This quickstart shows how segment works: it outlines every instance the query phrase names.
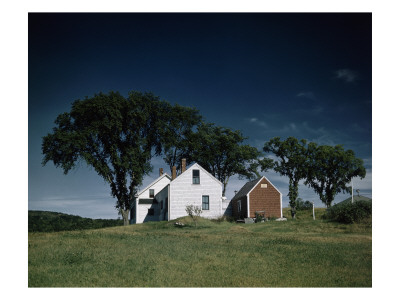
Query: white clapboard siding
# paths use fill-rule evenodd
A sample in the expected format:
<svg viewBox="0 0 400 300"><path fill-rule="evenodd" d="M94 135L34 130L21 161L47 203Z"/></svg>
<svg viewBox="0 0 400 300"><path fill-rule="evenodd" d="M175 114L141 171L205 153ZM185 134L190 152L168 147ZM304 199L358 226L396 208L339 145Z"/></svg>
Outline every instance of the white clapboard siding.
<svg viewBox="0 0 400 300"><path fill-rule="evenodd" d="M157 217L156 219L157 214L157 210L155 208L155 212L154 216L148 216L148 209L153 208L155 206L151 204L138 204L138 208L137 221L136 223L142 223L146 221L158 221Z"/></svg>
<svg viewBox="0 0 400 300"><path fill-rule="evenodd" d="M147 199L150 197L150 193L149 191L150 189L154 189L155 195L159 193L165 186L169 184L171 180L168 174L164 174L158 178L145 188L138 193L138 199Z"/></svg>
<svg viewBox="0 0 400 300"><path fill-rule="evenodd" d="M167 185L158 193L157 193L155 197L158 203L158 209L157 220L159 221L168 220L168 214L167 210L168 200L169 189L169 185ZM161 202L162 204L162 210L161 207Z"/></svg>
<svg viewBox="0 0 400 300"><path fill-rule="evenodd" d="M232 208L231 201L226 199L223 199L222 202L222 214L225 216L232 216Z"/></svg>
<svg viewBox="0 0 400 300"><path fill-rule="evenodd" d="M169 220L185 216L187 215L186 206L191 204L202 207L202 196L205 195L209 196L209 210L203 210L201 216L207 218L216 218L222 215L222 183L210 174L199 165L198 166L197 162L170 183L170 213ZM200 170L200 184L192 184L192 170Z"/></svg>
<svg viewBox="0 0 400 300"><path fill-rule="evenodd" d="M149 221L155 221L164 220L165 202L165 198L168 197L168 185L171 180L169 174L164 174L158 178L145 188L139 192L135 205L136 207L136 218L133 218L133 223L137 224ZM158 203L161 198L164 202L162 211L160 211L161 205L160 203L156 204L139 204L140 199L150 199L150 189L154 189L155 200L156 199ZM148 216L148 211L150 208L154 208L154 216Z"/></svg>

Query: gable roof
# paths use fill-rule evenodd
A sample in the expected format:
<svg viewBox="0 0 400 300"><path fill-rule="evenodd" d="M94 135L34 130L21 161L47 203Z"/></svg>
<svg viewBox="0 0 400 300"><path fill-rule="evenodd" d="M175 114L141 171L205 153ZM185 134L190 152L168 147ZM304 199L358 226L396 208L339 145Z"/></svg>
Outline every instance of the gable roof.
<svg viewBox="0 0 400 300"><path fill-rule="evenodd" d="M281 192L264 176L258 178L246 183L235 195L232 199L233 200L239 199L245 196L252 191L263 178L265 178L281 195Z"/></svg>
<svg viewBox="0 0 400 300"><path fill-rule="evenodd" d="M241 197L247 196L248 193L255 187L262 177L256 179L246 183L235 195L232 199L232 201L238 199L243 198Z"/></svg>
<svg viewBox="0 0 400 300"><path fill-rule="evenodd" d="M147 190L152 186L165 177L166 177L171 181L172 179L170 175L166 173L165 173L159 177L143 189L137 193L136 197L137 197Z"/></svg>
<svg viewBox="0 0 400 300"><path fill-rule="evenodd" d="M192 165L185 170L186 171L182 173L178 176L177 176L175 180L179 178L179 176L180 176L184 173L193 168L196 167L200 169L214 180L218 183L218 184L223 185L222 182L221 182L206 170L200 165L197 163L193 163Z"/></svg>

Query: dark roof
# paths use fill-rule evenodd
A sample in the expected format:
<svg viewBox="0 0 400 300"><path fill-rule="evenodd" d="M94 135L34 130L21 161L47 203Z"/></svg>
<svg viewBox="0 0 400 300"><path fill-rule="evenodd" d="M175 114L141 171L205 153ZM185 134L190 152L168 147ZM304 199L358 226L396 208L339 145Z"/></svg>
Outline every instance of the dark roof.
<svg viewBox="0 0 400 300"><path fill-rule="evenodd" d="M233 200L239 199L247 195L250 191L258 182L261 178L261 177L246 183L236 194L232 199Z"/></svg>

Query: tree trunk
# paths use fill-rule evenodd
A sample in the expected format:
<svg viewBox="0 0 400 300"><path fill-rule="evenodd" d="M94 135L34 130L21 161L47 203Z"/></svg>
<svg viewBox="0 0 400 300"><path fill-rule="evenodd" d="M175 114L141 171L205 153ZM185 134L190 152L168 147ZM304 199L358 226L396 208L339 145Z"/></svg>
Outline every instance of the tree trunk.
<svg viewBox="0 0 400 300"><path fill-rule="evenodd" d="M289 182L289 194L288 192L290 207L291 205L291 211L292 219L295 219L296 217L296 200L298 196L298 182L290 179Z"/></svg>
<svg viewBox="0 0 400 300"><path fill-rule="evenodd" d="M223 189L222 196L225 197L226 189L229 179L229 177L225 180L221 180L219 181L223 182Z"/></svg>
<svg viewBox="0 0 400 300"><path fill-rule="evenodd" d="M129 225L129 210L127 210L121 209L121 213L123 218L124 223L124 227L125 226Z"/></svg>
<svg viewBox="0 0 400 300"><path fill-rule="evenodd" d="M332 203L334 199L334 195L331 193L330 192L327 196L327 208L330 208L331 207L331 203Z"/></svg>

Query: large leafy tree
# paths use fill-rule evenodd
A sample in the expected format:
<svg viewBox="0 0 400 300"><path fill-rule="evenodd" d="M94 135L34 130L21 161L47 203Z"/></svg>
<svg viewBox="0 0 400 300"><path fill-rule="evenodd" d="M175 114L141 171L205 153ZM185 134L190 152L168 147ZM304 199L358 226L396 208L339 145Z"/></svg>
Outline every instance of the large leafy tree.
<svg viewBox="0 0 400 300"><path fill-rule="evenodd" d="M275 137L264 144L263 150L268 153L273 153L276 158L271 167L270 159L268 159L261 163L262 168L263 171L272 167L275 171L281 175L289 178L289 191L288 195L291 207L296 208L296 200L298 197L298 187L300 180L305 179L307 175L306 160L307 162L306 149L306 140L302 139L300 141L293 137L289 137L282 142L279 137Z"/></svg>
<svg viewBox="0 0 400 300"><path fill-rule="evenodd" d="M201 123L198 127L196 132L190 135L190 139L188 157L191 161L196 161L215 177L223 183L223 195L225 195L227 185L230 177L236 174L243 178L253 178L259 175L257 171L259 164L258 159L261 153L254 147L243 144L246 139L239 130L233 130L220 126L216 126L212 123Z"/></svg>
<svg viewBox="0 0 400 300"><path fill-rule="evenodd" d="M366 172L362 159L355 157L354 151L350 150L344 150L343 146L340 145L334 146L323 145L319 146L314 143L309 143L307 151L307 155L309 159L307 163L308 167L307 177L305 183L314 189L314 190L319 196L322 202L328 207L330 207L335 195L341 192L350 192L351 188L347 186L353 177L365 178Z"/></svg>
<svg viewBox="0 0 400 300"><path fill-rule="evenodd" d="M144 176L151 171L151 158L162 153L162 141L165 130L162 129L168 116L168 111L172 108L169 104L150 93L143 93L132 91L126 98L116 92L111 92L107 94L99 93L92 97L74 101L70 112L60 114L55 121L56 127L53 128L53 132L42 138L43 165L52 160L54 165L63 169L65 174L75 167L79 161L83 161L94 169L110 186L112 196L117 199L115 206L123 216L124 224L128 224L129 211L138 188L141 184Z"/></svg>
<svg viewBox="0 0 400 300"><path fill-rule="evenodd" d="M173 166L177 166L178 173L181 168L181 164L182 158L186 158L189 165L192 162L189 153L189 145L191 136L195 127L199 125L202 120L202 118L198 110L194 108L186 107L175 104L176 105L170 107L169 117L164 125L163 145L164 161L169 165L171 173L172 173Z"/></svg>

